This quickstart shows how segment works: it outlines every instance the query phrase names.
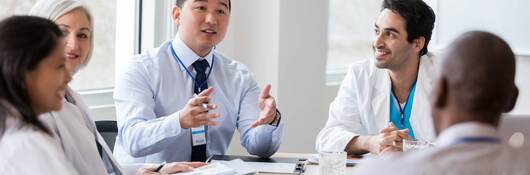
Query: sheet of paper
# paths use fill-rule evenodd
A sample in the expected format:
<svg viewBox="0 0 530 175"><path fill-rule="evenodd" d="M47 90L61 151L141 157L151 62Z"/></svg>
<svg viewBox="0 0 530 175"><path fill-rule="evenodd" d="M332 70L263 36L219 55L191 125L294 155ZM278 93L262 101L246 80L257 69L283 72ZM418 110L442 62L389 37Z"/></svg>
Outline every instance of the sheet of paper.
<svg viewBox="0 0 530 175"><path fill-rule="evenodd" d="M361 163L362 159L360 158L354 158L348 157L348 159L346 161L346 165L349 166L353 166L357 164ZM314 154L308 159L309 163L314 164L318 164L318 154Z"/></svg>
<svg viewBox="0 0 530 175"><path fill-rule="evenodd" d="M219 161L213 162L205 166L198 168L197 168L190 172L182 173L178 173L175 175L242 175L253 174L257 172L254 168L249 166L245 162L240 159L235 159L237 160L227 161Z"/></svg>
<svg viewBox="0 0 530 175"><path fill-rule="evenodd" d="M190 172L180 173L174 174L177 175L231 175L236 174L238 173L234 170L225 165L218 162L216 163L211 163L205 166L197 168Z"/></svg>
<svg viewBox="0 0 530 175"><path fill-rule="evenodd" d="M294 173L295 167L296 169L296 164L294 163L278 163L260 162L242 162L247 166L251 167L254 169L258 172L263 173L269 173L290 174ZM228 161L220 160L212 160L212 162L226 162ZM239 160L241 159L237 159L235 160Z"/></svg>
<svg viewBox="0 0 530 175"><path fill-rule="evenodd" d="M250 166L245 162L240 159L236 159L231 161L219 162L227 166L232 169L236 170L238 174L246 175L247 174L253 174L257 172L258 171L254 168Z"/></svg>
<svg viewBox="0 0 530 175"><path fill-rule="evenodd" d="M252 167L258 171L258 172L265 173L286 173L293 174L296 167L296 164L294 163L276 163L258 162L244 162L248 165Z"/></svg>

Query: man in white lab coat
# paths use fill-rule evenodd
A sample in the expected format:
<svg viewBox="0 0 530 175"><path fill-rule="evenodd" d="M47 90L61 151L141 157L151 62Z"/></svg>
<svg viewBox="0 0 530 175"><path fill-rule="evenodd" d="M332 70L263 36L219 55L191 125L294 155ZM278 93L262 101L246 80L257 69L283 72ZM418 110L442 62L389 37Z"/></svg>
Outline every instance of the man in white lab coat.
<svg viewBox="0 0 530 175"><path fill-rule="evenodd" d="M422 1L412 1L384 0L381 12L375 24L373 44L375 58L362 61L351 65L335 99L330 105L329 118L326 124L317 137L316 146L317 151L345 151L349 154L361 154L370 152L377 154L386 149L394 148L403 138L433 141L435 137L428 102L428 95L431 89L431 79L433 75L433 62L427 48L434 27L435 15L432 9Z"/></svg>
<svg viewBox="0 0 530 175"><path fill-rule="evenodd" d="M442 69L433 89L431 104L433 119L436 131L439 136L435 148L412 152L403 153L399 155L378 157L381 159L363 161L361 165L355 169L360 174L489 174L530 174L530 152L524 148L512 148L507 144L503 144L497 133L498 124L502 113L510 111L515 104L518 94L518 90L514 82L515 72L515 59L514 54L507 43L497 36L487 32L473 31L464 34L451 44L447 52L443 57ZM384 169L379 168L384 164Z"/></svg>

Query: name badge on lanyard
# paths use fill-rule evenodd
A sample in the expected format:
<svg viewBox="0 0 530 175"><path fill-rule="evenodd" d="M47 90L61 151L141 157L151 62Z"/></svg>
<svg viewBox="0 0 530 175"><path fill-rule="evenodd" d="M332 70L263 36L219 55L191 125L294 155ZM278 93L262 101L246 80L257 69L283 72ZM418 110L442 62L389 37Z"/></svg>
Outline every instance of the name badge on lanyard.
<svg viewBox="0 0 530 175"><path fill-rule="evenodd" d="M196 128L191 128L191 131L193 146L202 145L206 144L206 130L204 124L203 126L195 127ZM193 81L194 85L198 86L196 87L201 87L206 81L199 83L197 81L195 78L180 59L176 53L175 50L172 45L171 45L170 49L173 56L186 71ZM209 78L212 72L215 61L215 55L212 55L212 63L208 73L206 77L206 80ZM208 108L206 104L202 104L204 108L208 109ZM194 94L195 97L197 97L197 94ZM198 90L202 92L203 89Z"/></svg>
<svg viewBox="0 0 530 175"><path fill-rule="evenodd" d="M193 146L202 145L206 144L206 133L205 126L198 126L200 127L191 128L191 132L192 136Z"/></svg>

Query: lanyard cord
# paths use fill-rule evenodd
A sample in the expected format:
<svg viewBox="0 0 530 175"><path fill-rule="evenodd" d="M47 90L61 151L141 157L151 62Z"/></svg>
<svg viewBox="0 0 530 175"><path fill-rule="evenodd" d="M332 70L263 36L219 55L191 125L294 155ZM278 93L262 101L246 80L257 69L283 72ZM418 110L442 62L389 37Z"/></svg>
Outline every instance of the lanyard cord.
<svg viewBox="0 0 530 175"><path fill-rule="evenodd" d="M186 67L179 57L177 55L172 45L170 46L172 54L180 64L185 69L187 73L192 79L196 87L202 87L202 85L206 83L210 76L212 72L214 66L215 60L215 56L216 55L212 54L212 65L208 73L206 79L202 82L200 84Z"/></svg>
<svg viewBox="0 0 530 175"><path fill-rule="evenodd" d="M411 98L412 92L415 88L417 80L417 78L414 82L414 83L409 92L405 105L404 104L403 108L399 102L399 99L397 97L393 87L391 89L393 97L395 98L398 104L397 105L399 109L400 114L401 124L404 125L405 114L405 110L406 110Z"/></svg>
<svg viewBox="0 0 530 175"><path fill-rule="evenodd" d="M407 100L404 106L402 108L401 106L394 90L394 88L392 85L391 88L392 94L394 98L395 98L397 102L397 106L399 107L400 115L400 121L403 126L405 123L405 110L406 110L408 105L411 98L411 96L413 89L415 92L415 89L418 78L420 72L419 72L421 60L419 60L417 66L417 71L416 78L413 84L413 85L410 90L406 100Z"/></svg>

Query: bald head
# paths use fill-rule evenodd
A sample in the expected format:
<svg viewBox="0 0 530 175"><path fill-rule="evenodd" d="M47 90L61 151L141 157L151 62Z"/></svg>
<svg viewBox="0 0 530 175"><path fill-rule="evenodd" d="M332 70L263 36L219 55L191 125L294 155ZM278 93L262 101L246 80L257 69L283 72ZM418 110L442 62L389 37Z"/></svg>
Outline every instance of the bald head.
<svg viewBox="0 0 530 175"><path fill-rule="evenodd" d="M479 31L472 31L463 34L454 41L447 50L446 54L442 56L443 63L440 76L443 92L442 93L444 105L437 108L447 108L451 106L458 111L475 117L474 119L496 124L501 113L510 111L514 106L517 95L517 89L514 82L515 72L515 57L509 45L501 38L491 33ZM436 101L433 108L436 108Z"/></svg>

